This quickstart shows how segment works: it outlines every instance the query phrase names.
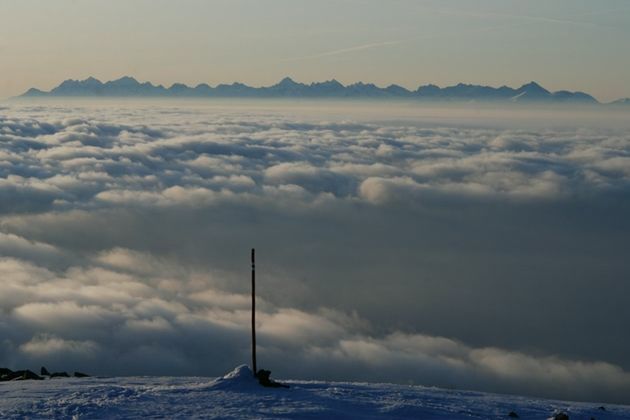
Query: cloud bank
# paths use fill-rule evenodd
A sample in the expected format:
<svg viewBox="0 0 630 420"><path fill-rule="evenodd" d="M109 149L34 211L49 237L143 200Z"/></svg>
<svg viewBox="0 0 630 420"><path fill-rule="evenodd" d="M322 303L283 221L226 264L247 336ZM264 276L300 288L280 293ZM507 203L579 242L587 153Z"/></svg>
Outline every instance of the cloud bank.
<svg viewBox="0 0 630 420"><path fill-rule="evenodd" d="M630 315L627 293L630 194L630 132L625 128L531 126L515 130L487 122L468 127L454 124L328 118L322 114L301 115L265 109L219 109L188 105L144 104L115 108L104 105L40 106L12 105L0 111L0 276L4 290L0 298L0 364L15 367L42 364L103 374L148 374L217 375L248 359L248 248L257 247L260 255L260 359L278 375L318 379L389 381L580 399L628 402L630 387L627 328Z"/></svg>

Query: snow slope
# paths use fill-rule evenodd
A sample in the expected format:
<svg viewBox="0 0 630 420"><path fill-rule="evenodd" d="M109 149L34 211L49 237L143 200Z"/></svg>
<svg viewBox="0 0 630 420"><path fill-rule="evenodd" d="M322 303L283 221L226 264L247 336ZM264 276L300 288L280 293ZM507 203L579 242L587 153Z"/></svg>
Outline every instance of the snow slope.
<svg viewBox="0 0 630 420"><path fill-rule="evenodd" d="M606 405L605 410L600 409L600 404L566 402L473 392L444 390L424 387L384 384L311 382L305 381L285 381L291 385L291 389L268 389L259 386L246 366L241 366L219 379L197 378L162 378L148 377L65 379L0 383L0 418L14 419L65 418L73 419L90 418L210 418L232 419L253 418L301 418L318 419L371 418L402 419L406 418L425 419L507 419L509 411L514 411L523 419L547 419L560 410L568 413L571 419L630 419L630 406L618 406Z"/></svg>

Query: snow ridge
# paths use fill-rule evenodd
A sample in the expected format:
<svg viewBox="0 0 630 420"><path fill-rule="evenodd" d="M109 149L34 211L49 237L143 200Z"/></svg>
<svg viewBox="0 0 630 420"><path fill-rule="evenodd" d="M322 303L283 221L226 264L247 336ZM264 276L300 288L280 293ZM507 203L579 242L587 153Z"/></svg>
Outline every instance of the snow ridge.
<svg viewBox="0 0 630 420"><path fill-rule="evenodd" d="M316 419L433 419L437 420L480 419L506 419L511 411L524 420L547 419L559 412L567 413L570 419L593 418L600 420L630 419L630 406L621 406L568 402L474 392L388 384L331 383L327 382L290 381L291 389L264 388L258 384L248 366L241 365L222 377L214 379L164 377L88 378L84 379L66 378L47 381L9 382L0 384L0 419L45 419L49 418L80 419L208 418L237 419L305 418Z"/></svg>

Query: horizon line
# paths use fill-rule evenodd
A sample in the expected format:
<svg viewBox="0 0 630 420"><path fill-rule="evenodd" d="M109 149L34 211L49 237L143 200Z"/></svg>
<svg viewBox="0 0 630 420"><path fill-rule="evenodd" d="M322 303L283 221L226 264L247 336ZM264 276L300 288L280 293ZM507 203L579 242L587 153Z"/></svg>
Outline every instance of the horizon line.
<svg viewBox="0 0 630 420"><path fill-rule="evenodd" d="M517 89L533 83L544 88L542 84L534 80L530 80L521 84L520 86L514 87L507 84L479 83L470 83L458 82L454 84L448 84L440 85L432 82L420 83L415 89L407 87L398 83L390 83L386 85L380 85L375 82L366 82L361 80L343 83L336 78L324 79L319 81L305 82L297 81L293 76L285 76L281 78L275 83L267 85L250 85L243 81L221 82L212 85L206 82L200 82L194 85L175 81L168 85L160 83L156 84L149 80L141 80L133 76L127 75L123 75L119 77L107 80L102 80L94 76L90 76L83 78L71 78L65 79L49 90L51 90L65 82L84 82L93 79L103 84L119 81L125 79L132 79L140 84L150 84L155 87L162 87L166 89L170 89L178 85L182 85L190 88L194 88L205 85L214 88L221 86L229 86L241 84L253 88L266 88L278 85L283 81L287 79L297 84L307 86L332 82L336 82L345 87L356 85L373 85L382 89L394 86L413 92L421 87L426 87L435 86L442 89L459 85L468 86L476 86L489 87L497 89L506 87L508 88ZM580 90L572 90L560 89L552 92L583 92ZM30 89L44 90L32 86Z"/></svg>
<svg viewBox="0 0 630 420"><path fill-rule="evenodd" d="M311 88L333 83L338 84L340 88L347 89L356 86L368 86L391 95L389 98L379 97L375 95L357 93L348 97L364 97L365 99L414 99L414 93L418 98L453 102L459 100L480 100L480 102L517 102L520 95L512 97L499 95L495 96L489 95L469 95L437 96L424 95L420 93L421 88L429 88L434 87L440 90L459 87L468 87L489 88L497 91L501 89L508 89L516 91L532 86L536 89L541 89L550 96L542 98L525 98L529 102L543 102L549 100L559 103L601 105L621 105L630 104L630 98L624 97L604 102L589 93L579 90L560 90L552 91L545 88L539 83L533 80L518 87L513 87L506 84L494 85L467 83L460 82L456 84L447 85L443 87L433 83L421 84L415 89L411 89L396 83L391 83L383 87L371 82L358 81L345 84L334 78L322 81L304 82L297 82L292 76L285 76L274 84L253 86L237 81L230 83L219 83L213 86L203 82L191 85L179 82L173 82L167 87L162 84L155 84L150 81L140 81L133 76L125 75L114 79L103 81L93 76L89 76L83 79L66 79L47 91L32 86L20 95L5 98L5 100L52 96L61 97L127 97L131 96L142 97L159 97L163 93L137 93L114 95L105 93L104 95L84 93L74 94L57 94L53 92L65 83L80 83L92 80L100 87L127 79L135 84L163 90L165 94L172 94L177 97L176 89L189 90L195 90L204 87L211 90L240 86L251 89L269 89L279 86L283 83L291 83L297 86ZM307 98L329 97L336 98L331 92L318 95L303 95ZM235 92L231 94L217 96L236 97L249 97L251 93L239 94ZM392 88L401 88L402 92L387 92ZM294 95L279 95L282 96L299 96L299 91ZM567 95L575 95L579 98L571 97L567 98ZM187 97L184 93L179 97ZM202 95L189 95L193 97ZM343 99L342 96L335 99ZM564 94L564 98L559 97Z"/></svg>

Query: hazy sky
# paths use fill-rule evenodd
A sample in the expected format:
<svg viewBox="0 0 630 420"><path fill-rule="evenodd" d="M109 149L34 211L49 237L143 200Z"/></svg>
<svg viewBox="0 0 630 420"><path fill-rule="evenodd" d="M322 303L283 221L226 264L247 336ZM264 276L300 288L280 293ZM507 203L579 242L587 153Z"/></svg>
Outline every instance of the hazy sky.
<svg viewBox="0 0 630 420"><path fill-rule="evenodd" d="M461 82L516 86L534 79L550 89L585 90L603 101L630 96L630 0L532 0L528 1L502 0L467 1L459 0L207 0L182 0L177 2L160 0L108 1L82 0L3 0L0 6L0 98L18 94L32 86L48 90L64 79L93 76L106 80L126 75L168 85L176 81L192 84L203 82L214 84L238 80L254 85L272 84L287 75L304 82L334 78L344 82L364 81L382 84L396 83L412 88L428 83L443 85Z"/></svg>

